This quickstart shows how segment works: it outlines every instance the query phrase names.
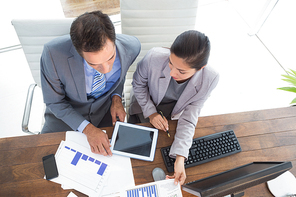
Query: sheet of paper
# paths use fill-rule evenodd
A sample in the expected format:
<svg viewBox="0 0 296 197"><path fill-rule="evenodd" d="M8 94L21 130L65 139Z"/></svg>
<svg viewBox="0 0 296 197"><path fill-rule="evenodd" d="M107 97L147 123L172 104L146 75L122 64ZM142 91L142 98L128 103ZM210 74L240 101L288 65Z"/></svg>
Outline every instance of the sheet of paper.
<svg viewBox="0 0 296 197"><path fill-rule="evenodd" d="M112 169L106 184L105 184L101 193L102 196L107 195L121 191L125 188L131 187L135 186L134 178L132 168L131 162L130 158L117 155L112 155L114 156L108 157L110 160L110 164L112 165ZM69 140L81 145L89 149L90 151L90 147L86 137L85 134L78 132L73 131L70 131L66 132L66 141ZM70 188L64 185L63 187L66 188Z"/></svg>
<svg viewBox="0 0 296 197"><path fill-rule="evenodd" d="M166 197L170 196L175 197L182 197L182 194L181 189L179 184L177 185L174 184L174 179L167 179L169 180L165 180L153 182L136 186L125 190L120 193L120 197L148 197L146 196L153 197Z"/></svg>
<svg viewBox="0 0 296 197"><path fill-rule="evenodd" d="M71 187L89 196L100 196L103 186L107 183L108 177L112 169L112 167L110 159L101 155L95 154L88 149L74 142L70 141L62 141L59 147L55 156L59 173L59 178L62 183Z"/></svg>
<svg viewBox="0 0 296 197"><path fill-rule="evenodd" d="M71 191L67 197L77 197L77 195L76 195L72 192Z"/></svg>

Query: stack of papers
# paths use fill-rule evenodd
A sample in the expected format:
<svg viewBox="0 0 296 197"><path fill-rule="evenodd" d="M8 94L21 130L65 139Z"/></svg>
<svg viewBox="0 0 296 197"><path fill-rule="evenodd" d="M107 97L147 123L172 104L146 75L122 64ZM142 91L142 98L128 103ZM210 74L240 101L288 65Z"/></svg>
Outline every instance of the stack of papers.
<svg viewBox="0 0 296 197"><path fill-rule="evenodd" d="M92 153L89 146L86 136L82 133L70 131L66 133L66 141L62 141L55 155L59 176L51 181L61 184L63 189L74 189L91 197L100 196L111 195L120 191L124 188L135 186L132 169L130 158L116 155L111 156L104 156Z"/></svg>

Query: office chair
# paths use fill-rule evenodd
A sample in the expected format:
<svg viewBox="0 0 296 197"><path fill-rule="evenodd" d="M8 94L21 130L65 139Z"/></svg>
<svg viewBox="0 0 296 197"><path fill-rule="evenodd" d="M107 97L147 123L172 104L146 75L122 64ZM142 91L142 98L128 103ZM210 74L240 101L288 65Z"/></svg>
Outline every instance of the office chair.
<svg viewBox="0 0 296 197"><path fill-rule="evenodd" d="M26 19L16 19L12 20L12 24L14 27L17 34L25 55L33 77L35 83L30 85L28 89L27 97L23 117L22 124L22 128L23 132L31 134L38 134L29 130L29 121L32 104L33 97L35 88L37 87L41 88L40 73L40 59L43 49L43 45L49 41L57 37L67 34L69 34L71 25L73 20L72 18L64 18L62 19L38 19L34 20Z"/></svg>
<svg viewBox="0 0 296 197"><path fill-rule="evenodd" d="M178 35L187 30L195 29L198 0L189 0L185 1L181 0L140 0L121 0L120 8L121 14L121 23L122 33L124 34L136 36L141 42L141 52L127 73L124 89L124 95L126 110L128 112L130 101L132 86L131 84L133 76L137 63L144 57L148 50L154 47L170 47L172 43Z"/></svg>

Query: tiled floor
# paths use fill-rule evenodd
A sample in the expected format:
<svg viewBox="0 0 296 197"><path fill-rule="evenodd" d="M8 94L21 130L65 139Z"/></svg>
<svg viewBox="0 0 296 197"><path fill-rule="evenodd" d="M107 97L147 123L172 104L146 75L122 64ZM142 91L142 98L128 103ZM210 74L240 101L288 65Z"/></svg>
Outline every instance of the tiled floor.
<svg viewBox="0 0 296 197"><path fill-rule="evenodd" d="M285 73L280 65L268 51L256 36L249 37L248 33L250 29L229 1L217 1L210 4L201 4L198 10L197 25L197 30L201 31L208 35L212 44L212 48L210 60L210 64L218 70L220 74L220 82L206 103L201 113L202 116L271 108L288 106L294 95L283 91L275 89L286 85L281 79L280 75ZM33 81L24 56L21 50L15 50L10 52L0 53L1 68L0 79L0 137L6 137L24 135L21 129L22 116L28 87ZM11 19L21 17L25 18L40 17L63 17L62 9L59 0L44 0L42 4L36 0L28 0L24 2L20 0L16 1L5 1L5 6L0 6L0 26L6 30L1 32L0 41L0 48L18 44L18 40L10 23ZM40 129L40 117L42 116L37 114L32 118L31 129L36 130ZM39 108L43 104L39 102L34 108ZM19 2L20 6L15 6L16 2ZM121 26L117 26L118 32Z"/></svg>

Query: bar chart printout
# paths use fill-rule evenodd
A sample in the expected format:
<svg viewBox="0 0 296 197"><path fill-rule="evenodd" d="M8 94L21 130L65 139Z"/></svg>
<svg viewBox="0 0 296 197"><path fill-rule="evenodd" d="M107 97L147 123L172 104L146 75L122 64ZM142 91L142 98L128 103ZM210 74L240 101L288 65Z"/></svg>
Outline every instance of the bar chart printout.
<svg viewBox="0 0 296 197"><path fill-rule="evenodd" d="M126 196L129 197L159 197L159 195L157 193L157 185L149 185L151 186L147 186L134 189L131 190L127 190Z"/></svg>
<svg viewBox="0 0 296 197"><path fill-rule="evenodd" d="M174 183L174 179L169 179L165 180L162 180L148 183L132 187L133 188L126 189L119 195L122 197L182 197L182 194L180 184L175 185Z"/></svg>
<svg viewBox="0 0 296 197"><path fill-rule="evenodd" d="M69 141L65 141L60 146L56 156L59 174L65 177L73 185L68 185L79 191L88 195L93 194L99 195L103 187L109 173L109 169L110 167L105 160L104 156L96 155L92 154L88 149L77 144Z"/></svg>

